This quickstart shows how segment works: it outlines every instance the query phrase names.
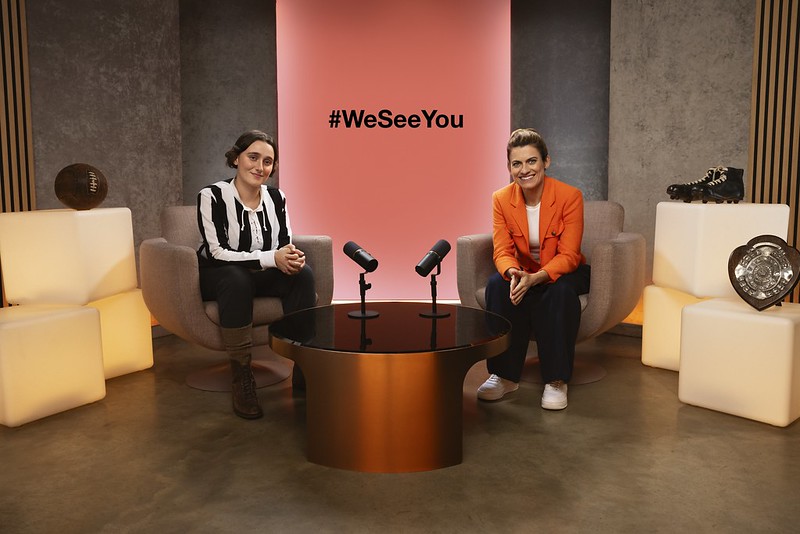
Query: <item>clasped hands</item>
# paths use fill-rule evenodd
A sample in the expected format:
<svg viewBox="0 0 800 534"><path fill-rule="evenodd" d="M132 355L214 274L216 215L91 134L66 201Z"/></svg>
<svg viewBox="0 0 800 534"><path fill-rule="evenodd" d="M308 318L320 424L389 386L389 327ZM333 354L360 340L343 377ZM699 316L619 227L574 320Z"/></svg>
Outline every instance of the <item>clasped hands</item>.
<svg viewBox="0 0 800 534"><path fill-rule="evenodd" d="M288 275L293 275L298 273L305 265L305 253L290 243L276 250L275 255L275 262L278 269L282 272Z"/></svg>
<svg viewBox="0 0 800 534"><path fill-rule="evenodd" d="M519 269L511 267L505 273L510 279L510 299L513 305L518 305L522 300L529 288L540 284L547 283L550 279L548 274L545 270L540 270L535 273L528 273Z"/></svg>

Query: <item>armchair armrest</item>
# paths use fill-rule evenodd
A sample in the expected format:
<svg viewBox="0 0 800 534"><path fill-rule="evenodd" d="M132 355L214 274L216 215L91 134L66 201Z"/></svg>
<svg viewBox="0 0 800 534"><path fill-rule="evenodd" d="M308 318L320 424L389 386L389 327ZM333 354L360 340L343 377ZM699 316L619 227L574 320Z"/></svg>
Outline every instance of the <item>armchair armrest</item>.
<svg viewBox="0 0 800 534"><path fill-rule="evenodd" d="M219 329L209 318L205 312L199 289L199 274L196 252L190 247L170 243L161 237L143 241L140 246L140 276L143 298L149 310L164 328L185 339L205 339L210 346L221 345Z"/></svg>
<svg viewBox="0 0 800 534"><path fill-rule="evenodd" d="M293 240L295 245L306 254L306 261L313 271L316 291L318 299L317 305L322 306L331 304L334 286L333 265L333 255L332 238L324 235L295 235Z"/></svg>
<svg viewBox="0 0 800 534"><path fill-rule="evenodd" d="M491 233L460 236L457 241L457 284L459 297L462 305L477 308L484 308L484 301L477 296L478 290L485 287L490 276L496 271L493 261L493 246Z"/></svg>
<svg viewBox="0 0 800 534"><path fill-rule="evenodd" d="M633 233L619 233L616 237L597 243L591 253L591 287L587 307L582 313L578 342L597 336L621 322L636 306L644 287L645 257L645 240L642 235Z"/></svg>

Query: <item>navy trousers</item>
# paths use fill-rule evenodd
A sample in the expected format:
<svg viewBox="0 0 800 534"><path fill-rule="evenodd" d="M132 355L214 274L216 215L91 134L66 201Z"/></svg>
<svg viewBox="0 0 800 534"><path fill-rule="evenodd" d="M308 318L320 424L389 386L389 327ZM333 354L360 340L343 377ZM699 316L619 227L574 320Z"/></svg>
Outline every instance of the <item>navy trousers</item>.
<svg viewBox="0 0 800 534"><path fill-rule="evenodd" d="M288 275L275 268L257 271L237 265L203 267L200 268L200 278L201 294L204 301L214 300L218 303L221 326L227 328L237 328L249 325L253 320L253 298L258 297L280 297L285 314L302 309L313 307L316 303L316 294L312 269L307 265L296 275Z"/></svg>
<svg viewBox="0 0 800 534"><path fill-rule="evenodd" d="M490 373L515 382L520 380L532 331L536 339L541 367L542 380L546 383L558 380L569 382L572 375L576 339L580 323L581 310L578 295L588 293L590 282L590 266L581 264L576 271L562 276L552 283L531 287L518 305L512 305L510 298L510 282L495 272L489 279L485 292L487 310L498 314L509 320L512 324L510 347L502 354L487 360L487 368Z"/></svg>

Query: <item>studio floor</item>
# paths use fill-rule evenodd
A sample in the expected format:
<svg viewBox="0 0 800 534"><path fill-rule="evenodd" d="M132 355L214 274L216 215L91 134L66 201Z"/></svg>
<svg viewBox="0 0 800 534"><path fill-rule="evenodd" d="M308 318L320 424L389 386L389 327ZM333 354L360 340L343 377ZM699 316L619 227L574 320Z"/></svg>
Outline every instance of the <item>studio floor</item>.
<svg viewBox="0 0 800 534"><path fill-rule="evenodd" d="M608 334L578 346L578 361L601 365L608 374L598 382L570 387L568 409L549 413L539 408L541 385L528 382L501 402L477 402L474 389L487 377L483 362L471 368L464 385L464 460L460 465L427 472L399 474L358 473L314 465L305 459L305 406L303 396L294 396L288 380L258 391L266 417L252 422L233 416L228 395L194 390L183 384L186 374L222 357L169 336L156 338L154 368L109 380L104 400L15 428L0 427L0 533L41 533L402 532L448 533L479 532L632 532L796 532L800 521L800 425L781 428L683 404L677 399L678 373L642 366L640 338Z"/></svg>

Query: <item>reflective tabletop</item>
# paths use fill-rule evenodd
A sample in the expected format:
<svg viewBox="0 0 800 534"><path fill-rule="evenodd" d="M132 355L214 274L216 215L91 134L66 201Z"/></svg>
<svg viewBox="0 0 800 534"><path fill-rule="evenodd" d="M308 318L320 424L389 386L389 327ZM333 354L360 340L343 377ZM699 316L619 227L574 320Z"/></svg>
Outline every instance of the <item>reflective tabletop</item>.
<svg viewBox="0 0 800 534"><path fill-rule="evenodd" d="M437 313L448 315L444 317L429 317L420 315L431 313L431 304L412 302L368 302L365 310L379 313L375 318L351 318L350 313L360 311L360 303L339 304L308 309L288 315L270 326L270 335L287 344L335 352L368 353L411 353L476 348L502 337L510 331L510 324L501 317L478 309L437 303Z"/></svg>

